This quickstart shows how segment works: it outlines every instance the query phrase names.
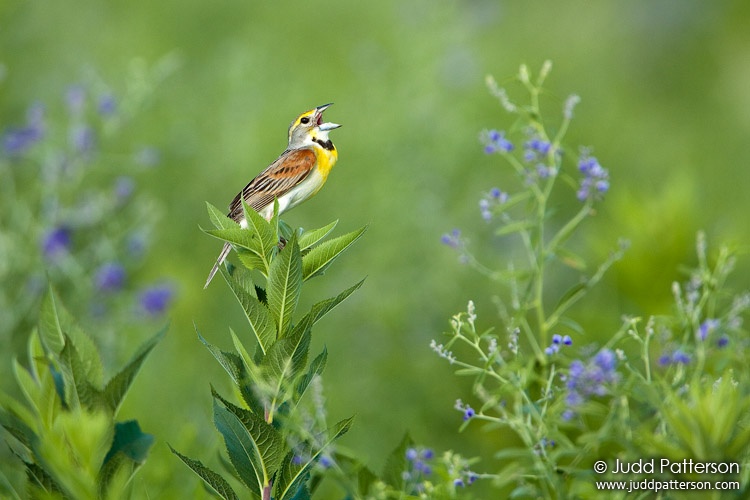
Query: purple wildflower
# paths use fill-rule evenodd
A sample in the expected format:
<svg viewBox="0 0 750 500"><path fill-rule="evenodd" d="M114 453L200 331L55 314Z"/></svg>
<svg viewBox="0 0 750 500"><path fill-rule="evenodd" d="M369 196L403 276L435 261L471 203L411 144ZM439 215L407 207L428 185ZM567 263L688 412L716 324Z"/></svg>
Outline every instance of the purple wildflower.
<svg viewBox="0 0 750 500"><path fill-rule="evenodd" d="M463 479L461 478L456 478L455 480L454 478L453 485L456 487L465 487L465 483Z"/></svg>
<svg viewBox="0 0 750 500"><path fill-rule="evenodd" d="M105 292L114 292L120 290L124 284L126 275L124 267L117 263L106 263L100 267L96 274L95 279L96 288L100 291Z"/></svg>
<svg viewBox="0 0 750 500"><path fill-rule="evenodd" d="M461 233L459 229L454 229L449 233L443 234L441 238L441 243L442 243L452 248L458 248L461 244L460 237Z"/></svg>
<svg viewBox="0 0 750 500"><path fill-rule="evenodd" d="M124 203L132 194L135 188L135 182L131 177L127 176L119 176L115 181L114 189L115 195L119 203Z"/></svg>
<svg viewBox="0 0 750 500"><path fill-rule="evenodd" d="M108 116L112 115L116 112L117 104L116 100L112 94L106 94L99 97L98 107L98 111L100 115L104 116Z"/></svg>
<svg viewBox="0 0 750 500"><path fill-rule="evenodd" d="M608 349L603 349L585 364L579 360L573 361L569 368L566 401L571 411L592 396L603 396L609 393L608 387L619 381L619 375L616 370L617 360L615 353Z"/></svg>
<svg viewBox="0 0 750 500"><path fill-rule="evenodd" d="M729 338L726 336L724 335L718 339L717 344L718 347L721 348L725 347L729 342Z"/></svg>
<svg viewBox="0 0 750 500"><path fill-rule="evenodd" d="M481 139L485 146L484 150L486 154L491 154L501 152L507 153L513 150L514 146L505 136L505 131L498 131L493 129L482 133Z"/></svg>
<svg viewBox="0 0 750 500"><path fill-rule="evenodd" d="M578 200L584 202L589 199L598 199L608 191L610 186L608 176L608 171L601 166L596 157L590 156L588 152L584 151L579 161L578 167L583 176L577 195Z"/></svg>
<svg viewBox="0 0 750 500"><path fill-rule="evenodd" d="M172 299L174 294L172 287L166 284L161 284L145 289L140 296L140 304L143 311L152 316L155 316L161 314L165 311Z"/></svg>
<svg viewBox="0 0 750 500"><path fill-rule="evenodd" d="M679 349L672 354L672 362L676 364L689 364L691 360L690 356L686 353Z"/></svg>
<svg viewBox="0 0 750 500"><path fill-rule="evenodd" d="M24 153L44 137L45 128L44 119L44 106L38 103L34 103L27 112L26 126L20 127L15 127L8 130L3 136L3 148L6 154L10 156L19 156Z"/></svg>
<svg viewBox="0 0 750 500"><path fill-rule="evenodd" d="M716 319L707 319L700 325L696 334L697 338L702 341L705 341L709 334L710 333L718 328L720 324L720 320Z"/></svg>
<svg viewBox="0 0 750 500"><path fill-rule="evenodd" d="M70 143L74 150L80 154L88 154L95 147L95 135L92 128L84 125L80 125L73 128L70 133Z"/></svg>
<svg viewBox="0 0 750 500"><path fill-rule="evenodd" d="M71 243L71 230L65 226L59 226L45 233L41 245L44 256L49 259L54 259L66 252L70 249Z"/></svg>
<svg viewBox="0 0 750 500"><path fill-rule="evenodd" d="M408 448L405 455L408 460L413 462L413 461L417 459L419 455L418 451L414 448Z"/></svg>

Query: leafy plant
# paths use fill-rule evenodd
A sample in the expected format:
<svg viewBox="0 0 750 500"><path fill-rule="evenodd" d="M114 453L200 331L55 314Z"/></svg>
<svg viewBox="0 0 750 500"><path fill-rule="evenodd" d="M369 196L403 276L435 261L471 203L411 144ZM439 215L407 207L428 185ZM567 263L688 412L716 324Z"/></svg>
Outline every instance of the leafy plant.
<svg viewBox="0 0 750 500"><path fill-rule="evenodd" d="M255 347L252 355L238 336L230 330L234 351L228 352L212 345L198 332L199 338L230 376L243 403L235 405L212 388L214 423L224 439L232 475L238 479L254 498L284 500L309 498L319 482L312 480L314 468L335 441L349 430L353 419L345 419L327 428L324 422L310 422L300 405L303 397L325 368L328 355L325 349L310 361L309 354L313 326L363 284L362 280L335 296L316 303L301 318L294 320L304 282L325 272L334 260L364 233L364 228L327 240L336 222L319 229L307 231L292 230L278 219L278 206L269 222L244 203L243 208L249 228L245 230L209 204L209 216L215 227L207 233L232 245L243 266L238 268L226 264L221 273L244 311ZM187 457L172 449L174 453L224 499L238 498L229 481L200 462Z"/></svg>
<svg viewBox="0 0 750 500"><path fill-rule="evenodd" d="M626 316L620 329L605 337L600 345L570 313L573 306L584 298L625 251L627 244L621 243L602 264L591 268L571 243L610 188L609 174L588 148L582 148L574 164L563 142L579 98L573 95L564 102L562 120L555 129L543 121L540 97L551 65L546 63L535 80L524 65L516 78L529 97L529 104L519 105L491 78L487 80L492 93L516 120L509 132L490 130L482 133L486 154L502 156L519 182L515 192L492 187L478 203L482 220L495 225L494 235L503 242L505 268L488 267L471 250L467 239L458 229L442 236L443 243L457 250L461 260L498 284L499 328L481 328L474 301L469 301L466 311L453 316L447 342L432 341L430 348L456 368L455 374L473 379L471 400L454 404L464 420L461 429L482 422L488 430L509 429L517 443L495 452L499 472L480 475L509 496L557 498L609 497L604 480L644 480L644 475L608 473L595 476L594 461L633 463L655 455L679 464L683 459L737 465L728 472L701 476L682 470L653 475L657 481L728 480L737 492L747 492L745 467L750 457L750 380L742 352L748 346L742 318L750 306L750 293L733 294L725 285L734 263L734 253L723 246L712 259L702 232L698 236L696 265L685 284L674 283L674 314L641 318ZM565 292L556 291L567 276L578 276ZM575 198L580 205L570 213L564 210Z"/></svg>
<svg viewBox="0 0 750 500"><path fill-rule="evenodd" d="M124 498L128 496L130 479L145 460L154 438L142 432L136 420L117 422L115 417L133 381L145 359L165 332L158 332L137 352L122 370L105 382L103 376L104 368L93 342L77 325L50 288L42 303L39 326L28 339L28 369L16 360L13 364L13 371L25 401L18 400L5 393L0 393L2 425L9 434L8 445L25 466L29 498L74 498L79 499ZM15 498L22 498L21 493L15 492Z"/></svg>

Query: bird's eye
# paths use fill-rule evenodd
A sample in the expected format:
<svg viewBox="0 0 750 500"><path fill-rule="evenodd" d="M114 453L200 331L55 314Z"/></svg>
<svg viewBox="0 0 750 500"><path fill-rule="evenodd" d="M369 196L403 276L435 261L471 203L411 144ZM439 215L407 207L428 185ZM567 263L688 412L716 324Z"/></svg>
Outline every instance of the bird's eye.
<svg viewBox="0 0 750 500"><path fill-rule="evenodd" d="M303 117L300 119L300 123L305 124L309 123L310 119L309 117Z"/></svg>

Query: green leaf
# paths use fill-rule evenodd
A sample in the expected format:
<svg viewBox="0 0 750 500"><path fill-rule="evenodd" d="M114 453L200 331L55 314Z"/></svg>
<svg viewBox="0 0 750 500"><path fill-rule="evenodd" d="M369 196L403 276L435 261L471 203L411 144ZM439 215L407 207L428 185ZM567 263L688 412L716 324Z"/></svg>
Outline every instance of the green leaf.
<svg viewBox="0 0 750 500"><path fill-rule="evenodd" d="M277 214L278 210L274 211L273 223L267 221L258 213L249 206L248 206L244 199L242 201L243 209L248 226L248 230L254 235L257 235L259 244L256 249L259 254L264 256L265 265L262 271L267 277L270 264L273 253L277 250L279 241L278 232L278 218Z"/></svg>
<svg viewBox="0 0 750 500"><path fill-rule="evenodd" d="M257 412L236 406L218 394L212 386L212 396L220 401L224 406L228 410L236 416L248 431L258 445L258 449L263 462L271 475L273 475L280 465L283 457L286 450L284 441L281 435L274 427L266 422L263 417L263 412Z"/></svg>
<svg viewBox="0 0 750 500"><path fill-rule="evenodd" d="M105 465L116 453L122 453L131 460L139 464L145 462L149 450L153 444L154 440L154 436L142 432L138 423L135 419L124 422L116 422L114 428L114 435L112 445L104 460Z"/></svg>
<svg viewBox="0 0 750 500"><path fill-rule="evenodd" d="M262 351L265 353L271 344L276 338L276 330L273 318L269 309L258 300L255 287L248 271L235 268L230 275L226 269L222 268L221 273L238 301L242 307L246 317Z"/></svg>
<svg viewBox="0 0 750 500"><path fill-rule="evenodd" d="M399 444L387 458L383 471L382 480L387 484L391 486L398 491L402 491L404 484L403 471L406 470L406 450L414 445L412 440L407 432Z"/></svg>
<svg viewBox="0 0 750 500"><path fill-rule="evenodd" d="M218 229L225 229L238 228L239 226L234 220L229 217L225 215L225 213L214 206L206 201L206 203L210 219L213 225Z"/></svg>
<svg viewBox="0 0 750 500"><path fill-rule="evenodd" d="M264 462L259 445L256 439L260 439L262 443L267 442L269 434L276 431L264 421L265 427L254 428L255 436L250 432L235 414L220 404L218 399L214 398L214 421L217 428L224 438L229 458L242 481L256 494L260 496L262 492L269 484L272 475L274 471L268 470Z"/></svg>
<svg viewBox="0 0 750 500"><path fill-rule="evenodd" d="M273 395L275 399L283 397L282 391L285 385L293 382L295 378L305 366L307 360L311 337L311 332L308 330L299 335L291 335L277 341L269 350L261 365L265 369L269 379L275 387Z"/></svg>
<svg viewBox="0 0 750 500"><path fill-rule="evenodd" d="M193 460L181 454L169 445L171 451L178 457L209 486L222 498L226 500L239 500L239 498L228 483L222 476L205 466L199 461Z"/></svg>
<svg viewBox="0 0 750 500"><path fill-rule="evenodd" d="M106 385L103 392L104 398L109 408L112 410L113 414L117 413L122 402L133 381L140 369L143 362L157 344L164 336L169 326L165 326L143 345L123 369L109 380Z"/></svg>
<svg viewBox="0 0 750 500"><path fill-rule="evenodd" d="M34 379L33 375L14 358L13 361L13 371L17 382L27 400L38 416L40 413L39 402L41 391L41 387L38 381Z"/></svg>
<svg viewBox="0 0 750 500"><path fill-rule="evenodd" d="M91 382L87 376L86 370L77 350L69 337L65 335L65 345L60 354L61 365L60 367L65 384L65 402L72 408L78 408L80 405L87 409L91 410L103 403L102 393Z"/></svg>
<svg viewBox="0 0 750 500"><path fill-rule="evenodd" d="M337 220L321 228L305 231L299 238L299 245L302 252L312 247L317 243L328 235L335 228L339 221Z"/></svg>
<svg viewBox="0 0 750 500"><path fill-rule="evenodd" d="M328 437L319 449L313 453L309 460L301 464L296 464L295 461L296 452L293 450L285 456L274 484L274 490L273 498L280 500L293 500L297 494L300 488L306 480L310 470L320 454L334 441L342 436L349 431L353 422L353 417L343 420L334 425L333 429L326 432Z"/></svg>
<svg viewBox="0 0 750 500"><path fill-rule="evenodd" d="M303 256L303 279L306 280L315 276L322 274L335 258L339 255L363 234L367 230L367 225L357 230L324 242L312 249Z"/></svg>
<svg viewBox="0 0 750 500"><path fill-rule="evenodd" d="M562 263L576 270L580 271L584 271L586 268L586 262L582 257L571 251L562 247L558 247L553 250Z"/></svg>
<svg viewBox="0 0 750 500"><path fill-rule="evenodd" d="M326 366L327 358L327 349L324 347L323 351L310 363L310 367L305 375L301 377L297 385L295 398L295 402L299 401L305 392L310 383L316 375L321 375Z"/></svg>
<svg viewBox="0 0 750 500"><path fill-rule="evenodd" d="M345 290L335 297L323 300L313 305L311 309L294 327L292 335L300 335L305 331L311 329L313 325L359 288L364 283L365 279L363 279L351 287Z"/></svg>
<svg viewBox="0 0 750 500"><path fill-rule="evenodd" d="M268 305L272 316L277 326L278 338L284 338L299 300L302 282L302 259L295 235L293 236L280 253L273 261L269 269L267 291Z"/></svg>
<svg viewBox="0 0 750 500"><path fill-rule="evenodd" d="M240 356L234 353L223 351L209 343L200 333L195 326L196 332L200 340L209 350L215 358L230 376L235 384L239 385L245 375L245 370L243 362Z"/></svg>
<svg viewBox="0 0 750 500"><path fill-rule="evenodd" d="M66 334L73 342L76 349L80 354L79 360L86 376L94 385L101 385L103 376L103 369L99 353L94 343L80 328L71 315L57 299L53 290L50 286L41 306L38 332L40 339L46 351L55 356L60 355L65 345L65 338Z"/></svg>
<svg viewBox="0 0 750 500"><path fill-rule="evenodd" d="M361 497L367 497L371 487L378 479L374 472L372 472L368 467L363 467L359 469L357 476L358 480L358 490Z"/></svg>

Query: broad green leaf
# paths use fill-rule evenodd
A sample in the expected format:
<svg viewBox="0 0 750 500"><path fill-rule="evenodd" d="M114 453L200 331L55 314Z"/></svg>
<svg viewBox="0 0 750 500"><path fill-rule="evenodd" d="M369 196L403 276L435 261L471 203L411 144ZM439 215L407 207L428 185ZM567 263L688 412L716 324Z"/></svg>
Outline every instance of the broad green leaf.
<svg viewBox="0 0 750 500"><path fill-rule="evenodd" d="M387 484L391 486L398 491L403 490L404 478L402 474L406 467L406 450L414 445L412 440L407 432L404 436L401 442L386 459L382 475L382 480Z"/></svg>
<svg viewBox="0 0 750 500"><path fill-rule="evenodd" d="M311 468L321 453L334 441L348 432L351 427L353 421L353 417L341 421L335 424L333 428L326 432L327 437L320 448L314 451L311 457L307 461L300 464L295 463L296 452L293 450L285 456L279 473L276 478L273 491L274 491L273 498L280 500L293 500L300 487L306 479Z"/></svg>
<svg viewBox="0 0 750 500"><path fill-rule="evenodd" d="M235 405L225 399L217 393L213 387L211 387L212 396L220 401L224 406L228 410L237 417L253 438L257 444L260 455L265 466L272 476L280 465L283 457L286 451L284 441L280 433L271 425L264 420L263 412L255 412Z"/></svg>
<svg viewBox="0 0 750 500"><path fill-rule="evenodd" d="M219 403L219 399L214 398L214 421L217 428L224 438L229 458L240 478L256 495L260 496L262 492L269 484L273 471L269 471L264 463L258 443L237 416ZM260 439L265 439L263 431L259 431ZM273 428L266 424L268 429Z"/></svg>
<svg viewBox="0 0 750 500"><path fill-rule="evenodd" d="M266 290L269 309L277 327L277 338L284 338L298 304L302 282L302 259L295 235L271 263L268 276L268 284Z"/></svg>
<svg viewBox="0 0 750 500"><path fill-rule="evenodd" d="M17 382L27 400L38 416L40 414L39 401L41 394L41 387L38 381L33 378L32 374L15 359L13 359L13 371Z"/></svg>
<svg viewBox="0 0 750 500"><path fill-rule="evenodd" d="M224 351L209 343L200 333L195 326L196 332L200 340L209 350L215 358L227 372L230 376L235 384L239 385L245 374L245 369L242 360L238 354Z"/></svg>
<svg viewBox="0 0 750 500"><path fill-rule="evenodd" d="M206 203L210 219L213 225L218 229L227 229L240 227L235 221L228 217L225 213L214 206L206 201Z"/></svg>
<svg viewBox="0 0 750 500"><path fill-rule="evenodd" d="M264 255L261 250L260 241L256 235L250 231L241 228L238 226L228 228L203 230L205 233L223 241L230 243L236 247L244 248L263 257Z"/></svg>
<svg viewBox="0 0 750 500"><path fill-rule="evenodd" d="M242 201L243 209L248 226L248 230L254 235L257 235L259 243L257 249L259 254L264 255L266 264L262 271L266 276L268 273L271 259L278 246L279 241L277 224L277 215L273 216L276 220L273 224L267 221L243 200Z"/></svg>
<svg viewBox="0 0 750 500"><path fill-rule="evenodd" d="M313 246L328 235L335 228L339 221L337 220L321 228L305 231L299 238L299 245L302 252Z"/></svg>
<svg viewBox="0 0 750 500"><path fill-rule="evenodd" d="M326 366L327 358L327 349L324 347L323 351L310 363L310 367L305 375L301 377L297 385L295 398L295 402L299 401L305 392L310 383L316 375L321 375Z"/></svg>
<svg viewBox="0 0 750 500"><path fill-rule="evenodd" d="M222 498L226 500L239 500L239 498L228 483L222 476L205 466L199 461L191 459L181 454L169 445L171 451L179 458L210 487Z"/></svg>
<svg viewBox="0 0 750 500"><path fill-rule="evenodd" d="M90 337L84 333L76 323L73 317L56 297L51 285L42 303L38 329L40 338L45 349L55 356L60 354L65 345L66 334L73 342L77 351L80 355L79 359L84 372L90 382L97 385L102 385L103 369L98 350Z"/></svg>
<svg viewBox="0 0 750 500"><path fill-rule="evenodd" d="M75 346L66 334L65 339L65 345L60 354L60 367L65 384L65 390L66 402L71 408L75 409L80 406L91 411L103 402L100 390L91 383L87 376L84 365Z"/></svg>
<svg viewBox="0 0 750 500"><path fill-rule="evenodd" d="M169 326L166 326L144 344L123 369L110 379L107 383L103 392L104 398L108 406L112 411L116 415L123 400L133 381L140 369L141 365L156 345L164 336Z"/></svg>
<svg viewBox="0 0 750 500"><path fill-rule="evenodd" d="M313 325L349 296L363 284L365 280L363 279L351 287L345 290L336 296L319 302L313 305L309 312L295 325L292 335L300 335L305 331L311 329Z"/></svg>
<svg viewBox="0 0 750 500"><path fill-rule="evenodd" d="M222 268L221 273L238 301L242 307L246 317L262 351L265 353L271 344L276 338L276 330L273 318L268 308L260 302L256 296L256 291L248 272L244 270L236 269L230 274L226 269Z"/></svg>
<svg viewBox="0 0 750 500"><path fill-rule="evenodd" d="M59 354L62 350L65 344L63 326L60 321L60 316L58 313L58 306L56 298L51 286L50 287L42 302L39 320L39 334L45 349L55 354Z"/></svg>
<svg viewBox="0 0 750 500"><path fill-rule="evenodd" d="M275 387L274 392L275 399L284 397L283 390L285 386L294 382L295 378L306 365L311 338L311 334L308 330L299 335L291 335L277 341L271 348L261 363L261 367L265 369L268 378Z"/></svg>
<svg viewBox="0 0 750 500"><path fill-rule="evenodd" d="M363 234L367 230L367 225L357 230L329 240L324 242L313 248L303 256L303 279L306 280L315 276L322 274L335 258L339 255Z"/></svg>
<svg viewBox="0 0 750 500"><path fill-rule="evenodd" d="M358 490L361 497L367 497L371 487L378 479L374 472L372 472L369 468L365 467L361 467L358 472L357 476L358 480Z"/></svg>

